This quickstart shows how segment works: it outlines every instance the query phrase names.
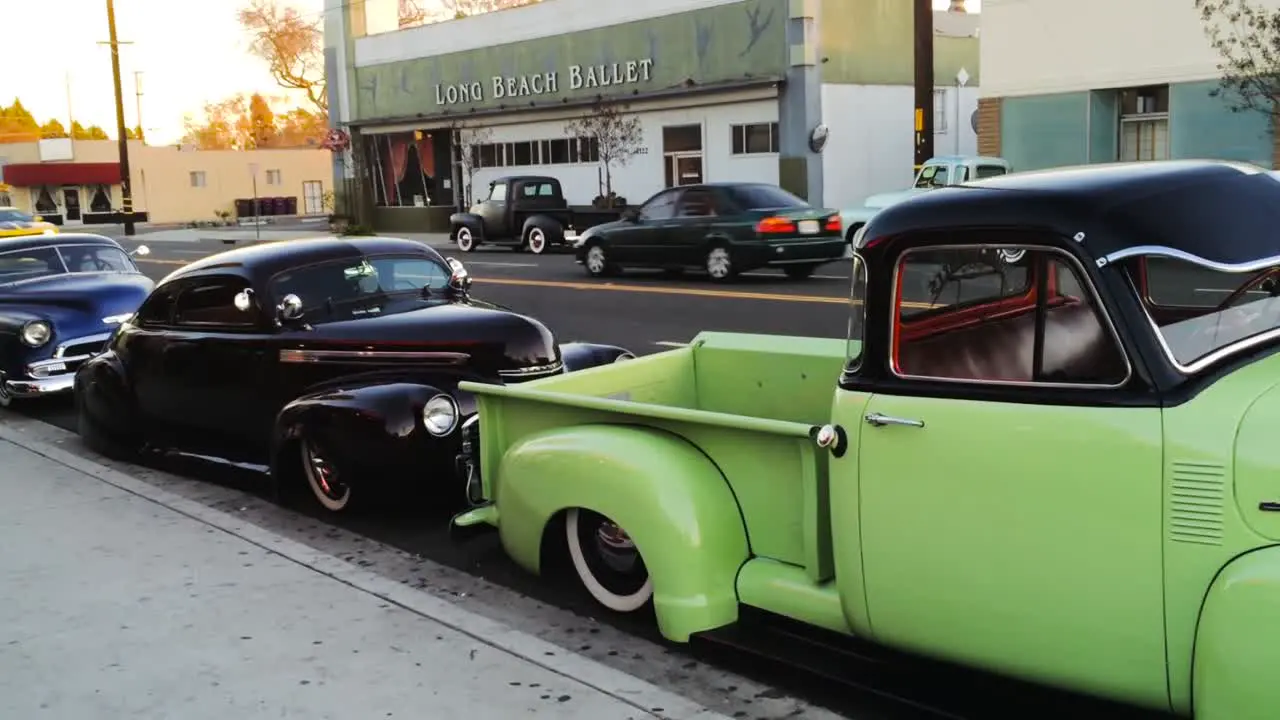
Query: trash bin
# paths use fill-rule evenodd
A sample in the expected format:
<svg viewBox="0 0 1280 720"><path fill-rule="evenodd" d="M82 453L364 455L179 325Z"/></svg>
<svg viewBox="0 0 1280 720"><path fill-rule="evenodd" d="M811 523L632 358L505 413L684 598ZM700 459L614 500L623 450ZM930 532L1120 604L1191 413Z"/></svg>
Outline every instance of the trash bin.
<svg viewBox="0 0 1280 720"><path fill-rule="evenodd" d="M273 209L271 214L278 215L286 215L286 206L284 197L272 197L272 203Z"/></svg>
<svg viewBox="0 0 1280 720"><path fill-rule="evenodd" d="M285 198L285 214L290 215L298 215L298 198L294 195L289 197Z"/></svg>
<svg viewBox="0 0 1280 720"><path fill-rule="evenodd" d="M253 209L253 199L241 198L234 200L235 212L237 218L243 218L250 217L254 214Z"/></svg>
<svg viewBox="0 0 1280 720"><path fill-rule="evenodd" d="M257 210L256 214L260 216L271 215L271 204L269 198L257 198Z"/></svg>

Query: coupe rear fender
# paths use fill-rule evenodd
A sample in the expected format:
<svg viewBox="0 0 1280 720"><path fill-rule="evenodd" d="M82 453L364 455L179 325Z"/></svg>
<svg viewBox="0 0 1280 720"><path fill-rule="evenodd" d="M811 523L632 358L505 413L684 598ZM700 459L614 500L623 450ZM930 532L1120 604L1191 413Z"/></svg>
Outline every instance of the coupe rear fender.
<svg viewBox="0 0 1280 720"><path fill-rule="evenodd" d="M468 212L462 213L455 213L450 216L450 223L452 231L451 235L456 236L456 230L460 227L468 227L477 238L483 235L483 222L480 216L476 214Z"/></svg>
<svg viewBox="0 0 1280 720"><path fill-rule="evenodd" d="M685 642L694 633L732 624L738 617L736 575L749 556L748 539L738 504L720 469L697 447L679 435L656 429L634 426L596 424L555 428L529 435L509 447L497 469L495 492L499 533L505 549L516 562L534 574L539 572L544 535L560 512L580 507L605 515L624 529L638 548L653 581L655 609L660 632L672 641Z"/></svg>
<svg viewBox="0 0 1280 720"><path fill-rule="evenodd" d="M636 355L625 349L617 346L587 343L573 342L560 344L561 356L566 372L570 372L613 363L621 360L634 359Z"/></svg>
<svg viewBox="0 0 1280 720"><path fill-rule="evenodd" d="M436 385L405 382L392 382L351 387L332 387L303 395L287 404L277 415L272 436L271 465L273 476L280 480L294 471L296 442L306 435L321 440L326 450L339 459L362 469L402 466L420 467L420 442L426 434L422 419L422 410L428 400L441 393L453 397L459 407L458 428L465 417L475 413L475 396L456 390L457 378L451 378ZM448 435L432 439L444 443L460 444L458 429ZM458 451L455 447L443 448L444 456L451 457Z"/></svg>
<svg viewBox="0 0 1280 720"><path fill-rule="evenodd" d="M1221 570L1206 595L1197 627L1192 676L1192 700L1195 720L1272 720L1280 700L1280 685L1276 681L1276 669L1280 667L1280 645L1274 631L1280 599L1280 546L1271 546L1239 556Z"/></svg>

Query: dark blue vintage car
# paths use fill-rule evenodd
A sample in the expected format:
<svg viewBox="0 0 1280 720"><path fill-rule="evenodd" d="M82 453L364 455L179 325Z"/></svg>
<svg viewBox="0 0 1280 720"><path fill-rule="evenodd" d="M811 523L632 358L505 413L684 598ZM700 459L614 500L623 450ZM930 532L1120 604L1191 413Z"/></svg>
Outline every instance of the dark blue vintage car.
<svg viewBox="0 0 1280 720"><path fill-rule="evenodd" d="M139 271L130 254L111 238L94 234L69 233L0 239L0 406L9 406L14 399L72 391L75 371L81 363L103 350L115 329L135 312L155 284ZM141 245L134 254L147 255L148 249Z"/></svg>

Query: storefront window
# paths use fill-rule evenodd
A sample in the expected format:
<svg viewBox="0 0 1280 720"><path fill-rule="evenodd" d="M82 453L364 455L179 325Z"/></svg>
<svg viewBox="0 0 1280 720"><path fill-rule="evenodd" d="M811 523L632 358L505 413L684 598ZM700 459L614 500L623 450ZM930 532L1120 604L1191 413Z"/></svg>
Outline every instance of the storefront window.
<svg viewBox="0 0 1280 720"><path fill-rule="evenodd" d="M90 204L90 211L96 213L111 212L110 188L105 185L97 185L92 187L92 194Z"/></svg>
<svg viewBox="0 0 1280 720"><path fill-rule="evenodd" d="M42 187L36 190L33 190L34 200L33 204L36 211L41 214L52 215L58 213L58 207L48 187Z"/></svg>
<svg viewBox="0 0 1280 720"><path fill-rule="evenodd" d="M430 204L434 178L438 171L431 133L424 131L369 135L369 165L367 176L373 186L376 205L398 207Z"/></svg>

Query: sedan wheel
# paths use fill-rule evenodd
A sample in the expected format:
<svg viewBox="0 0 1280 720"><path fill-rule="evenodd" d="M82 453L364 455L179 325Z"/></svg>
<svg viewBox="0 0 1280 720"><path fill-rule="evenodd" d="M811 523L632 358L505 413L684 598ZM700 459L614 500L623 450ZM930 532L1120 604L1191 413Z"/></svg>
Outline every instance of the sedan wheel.
<svg viewBox="0 0 1280 720"><path fill-rule="evenodd" d="M526 245L529 251L536 255L543 254L547 248L547 239L545 231L542 228L534 227L529 230L526 241Z"/></svg>
<svg viewBox="0 0 1280 720"><path fill-rule="evenodd" d="M609 263L605 249L601 245L597 244L591 246L587 251L585 259L585 266L589 274L597 277L606 275L609 270Z"/></svg>
<svg viewBox="0 0 1280 720"><path fill-rule="evenodd" d="M711 249L708 253L706 259L706 270L709 276L714 280L721 281L730 278L734 273L731 256L728 249L724 247L718 246Z"/></svg>
<svg viewBox="0 0 1280 720"><path fill-rule="evenodd" d="M652 582L638 550L625 531L602 515L588 510L573 509L568 512L566 519L567 542L573 566L584 586L594 599L607 609L621 613L633 612L643 607L653 596Z"/></svg>
<svg viewBox="0 0 1280 720"><path fill-rule="evenodd" d="M318 502L326 509L333 512L340 512L349 506L351 499L351 490L344 482L344 478L332 461L310 440L304 439L301 443L301 449L303 468L310 487Z"/></svg>
<svg viewBox="0 0 1280 720"><path fill-rule="evenodd" d="M460 227L457 231L455 239L459 250L463 252L470 252L474 250L475 244L474 236L469 228L465 227Z"/></svg>

